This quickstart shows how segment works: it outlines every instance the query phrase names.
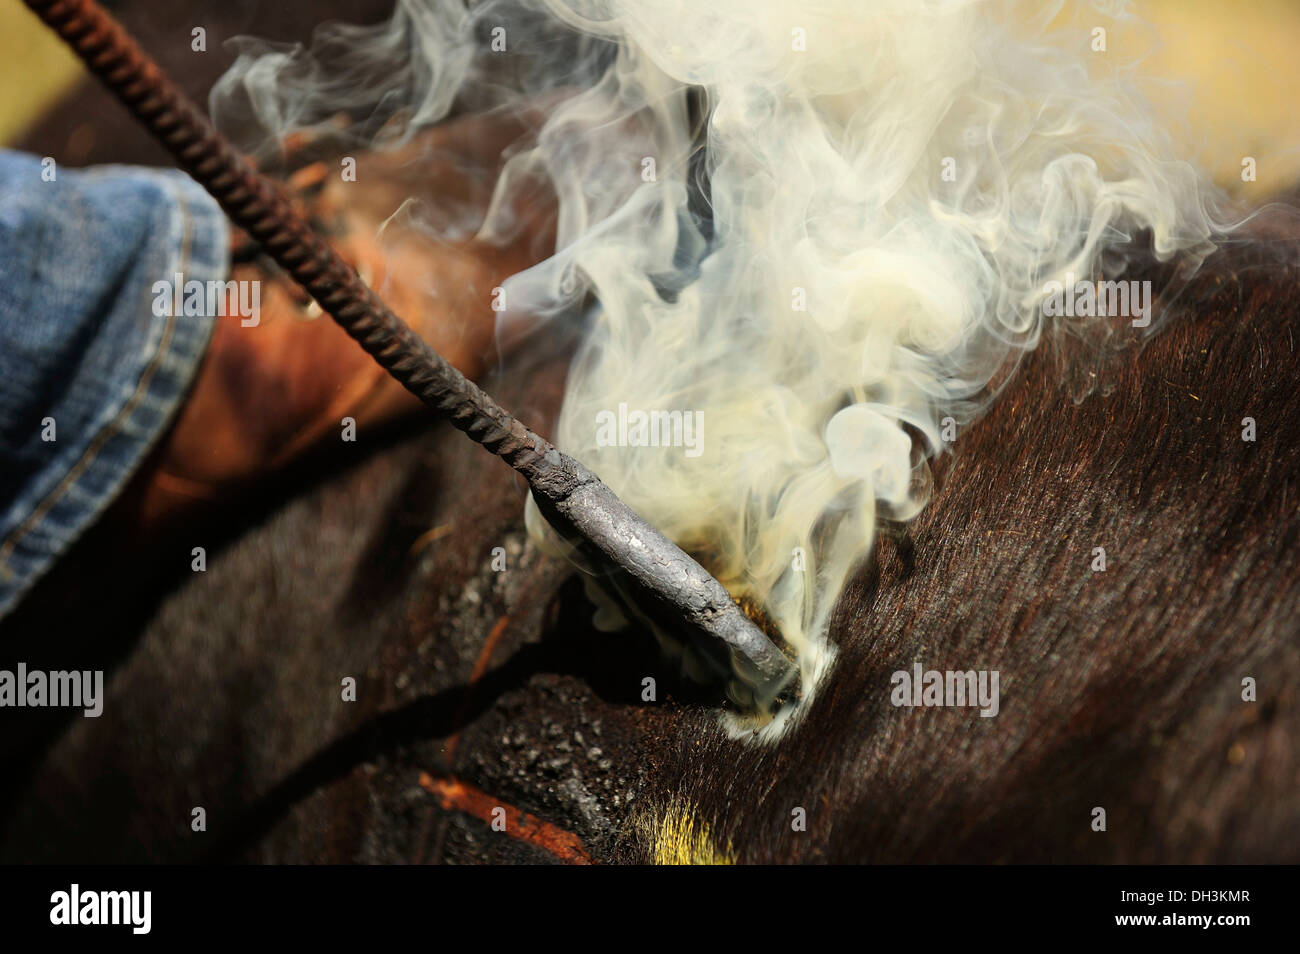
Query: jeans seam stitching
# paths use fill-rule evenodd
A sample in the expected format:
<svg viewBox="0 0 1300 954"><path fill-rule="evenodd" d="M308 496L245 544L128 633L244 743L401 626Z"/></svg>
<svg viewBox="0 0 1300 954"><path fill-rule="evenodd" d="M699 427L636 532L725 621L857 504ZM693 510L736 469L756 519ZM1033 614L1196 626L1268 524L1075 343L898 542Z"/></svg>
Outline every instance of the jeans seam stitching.
<svg viewBox="0 0 1300 954"><path fill-rule="evenodd" d="M110 440L122 432L123 425L143 402L158 370L168 351L176 326L177 316L169 315L156 350L141 374L134 391L115 417L96 434L83 454L62 479L0 545L0 575L12 577L9 560L19 544L61 500L97 459ZM183 222L183 228L179 271L184 275L188 270L194 234L193 219L183 193L178 190L175 195Z"/></svg>

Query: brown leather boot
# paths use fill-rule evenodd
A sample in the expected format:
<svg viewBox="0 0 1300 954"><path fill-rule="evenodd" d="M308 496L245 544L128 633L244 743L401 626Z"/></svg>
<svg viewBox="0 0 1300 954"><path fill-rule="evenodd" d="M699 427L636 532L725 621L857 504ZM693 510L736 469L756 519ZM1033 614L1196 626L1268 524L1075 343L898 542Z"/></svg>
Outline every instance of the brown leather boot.
<svg viewBox="0 0 1300 954"><path fill-rule="evenodd" d="M343 181L341 162L318 162L297 171L288 183L306 213L328 233L331 241L383 300L452 365L473 379L492 361L495 324L491 291L508 277L550 254L554 239L554 199L540 189L513 209L520 227L507 245L491 245L473 238L488 206L505 148L529 134L529 116L460 119L430 130L399 151L356 155L356 181ZM225 499L327 439L339 440L345 416L355 420L358 432L417 409L420 405L279 270L265 258L233 266L232 280L260 282L260 319L246 328L238 316L220 317L192 391L172 427L119 502L128 520L144 531L154 531L197 504ZM247 238L236 238L236 255L247 255Z"/></svg>

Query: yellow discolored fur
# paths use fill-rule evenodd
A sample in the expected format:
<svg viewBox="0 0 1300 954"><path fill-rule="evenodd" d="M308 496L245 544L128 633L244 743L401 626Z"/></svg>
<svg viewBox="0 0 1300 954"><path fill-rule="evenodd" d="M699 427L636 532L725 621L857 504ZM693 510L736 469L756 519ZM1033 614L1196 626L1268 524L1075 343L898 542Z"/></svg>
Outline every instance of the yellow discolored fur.
<svg viewBox="0 0 1300 954"><path fill-rule="evenodd" d="M729 865L735 863L730 844L716 845L708 824L695 818L689 805L681 799L674 799L656 820L652 813L643 819L643 830L650 844L652 862L658 865Z"/></svg>

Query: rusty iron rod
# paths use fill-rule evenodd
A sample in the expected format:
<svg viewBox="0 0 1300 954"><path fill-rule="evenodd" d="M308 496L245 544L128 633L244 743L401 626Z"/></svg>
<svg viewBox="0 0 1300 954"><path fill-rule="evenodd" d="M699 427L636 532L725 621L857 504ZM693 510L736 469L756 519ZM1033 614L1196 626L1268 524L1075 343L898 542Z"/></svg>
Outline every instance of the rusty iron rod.
<svg viewBox="0 0 1300 954"><path fill-rule="evenodd" d="M770 704L792 680L794 669L789 659L740 609L721 584L699 564L623 503L596 475L523 425L447 362L395 315L291 205L279 186L246 161L119 24L93 0L24 0L27 6L52 28L135 116L165 145L181 166L219 202L231 220L248 232L382 367L435 412L502 459L526 479L541 510L558 530L576 538L630 578L634 593L650 601L660 618L680 621L690 633L723 652L760 707Z"/></svg>

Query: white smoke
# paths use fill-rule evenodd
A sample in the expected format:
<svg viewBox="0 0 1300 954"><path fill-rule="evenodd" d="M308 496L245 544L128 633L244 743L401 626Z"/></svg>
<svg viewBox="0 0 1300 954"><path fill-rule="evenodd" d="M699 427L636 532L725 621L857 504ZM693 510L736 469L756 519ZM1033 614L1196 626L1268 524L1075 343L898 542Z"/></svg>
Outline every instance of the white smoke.
<svg viewBox="0 0 1300 954"><path fill-rule="evenodd" d="M269 140L348 108L361 135L401 138L457 109L477 111L548 102L537 140L509 158L480 236L508 233L511 189L544 176L560 198L555 257L507 282L509 314L574 322L588 294L599 304L572 367L556 443L591 467L630 505L684 547L698 554L731 592L765 613L798 655L805 701L828 668L827 618L850 573L869 554L880 518L907 519L926 502L929 456L942 450L941 421L968 422L987 405L1018 358L1047 332L1040 307L1048 281L1121 272L1130 238L1148 232L1154 257L1200 261L1215 231L1203 180L1176 156L1158 120L1128 83L1128 67L1096 47L1096 30L1136 30L1121 4L1040 7L958 0L513 0L464 6L452 0L404 0L384 27L331 29L318 37L314 54L249 46L214 94L214 115L231 125L234 104L249 104ZM599 446L597 421L620 407L702 413L704 440L698 457L677 447Z"/></svg>

